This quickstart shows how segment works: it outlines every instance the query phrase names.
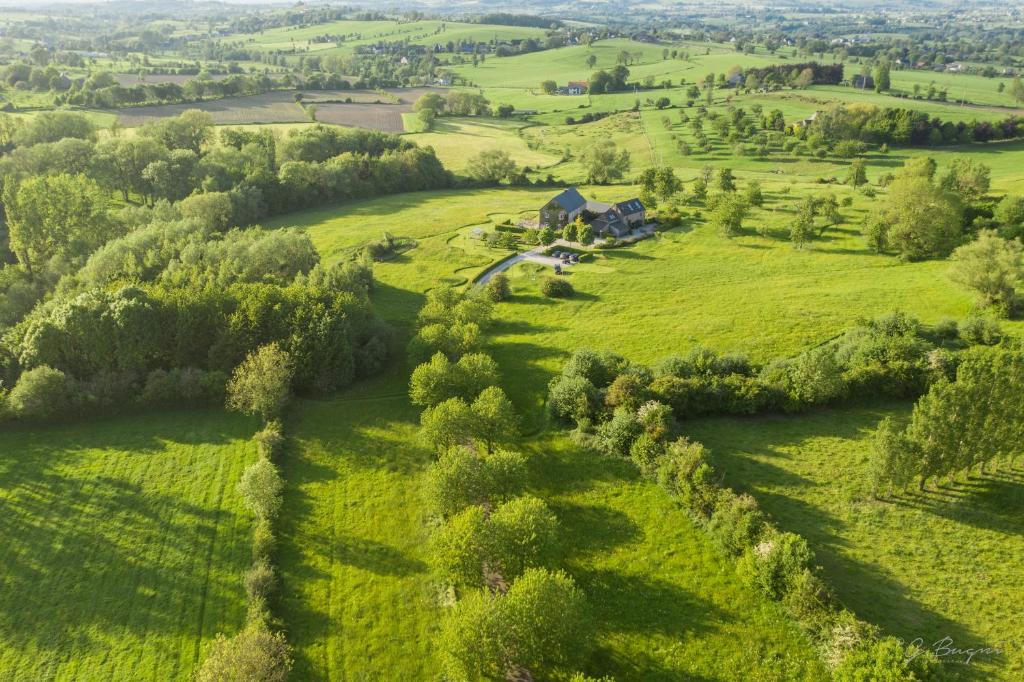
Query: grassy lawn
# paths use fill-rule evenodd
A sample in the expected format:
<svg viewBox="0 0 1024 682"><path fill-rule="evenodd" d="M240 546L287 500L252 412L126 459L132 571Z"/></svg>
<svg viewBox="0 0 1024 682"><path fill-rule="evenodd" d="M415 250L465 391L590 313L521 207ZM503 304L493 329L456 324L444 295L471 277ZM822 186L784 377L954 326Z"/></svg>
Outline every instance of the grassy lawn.
<svg viewBox="0 0 1024 682"><path fill-rule="evenodd" d="M948 636L960 648L985 646L1002 647L1005 654L980 656L972 666L954 665L949 667L969 679L1019 680L1024 673L1024 628L1017 605L1024 599L1020 577L1020 558L1024 552L1024 470L996 472L923 493L904 494L894 501L871 502L867 466L871 432L883 416L907 417L909 406L897 405L824 411L804 416L698 420L684 424L684 431L710 448L716 468L725 475L727 485L752 493L780 527L807 537L837 597L859 616L908 641L920 637L929 644Z"/></svg>
<svg viewBox="0 0 1024 682"><path fill-rule="evenodd" d="M811 646L777 608L741 584L732 567L687 516L657 485L641 480L631 462L582 453L565 438L548 438L532 443L531 467L537 494L547 499L560 520L566 570L575 577L595 609L596 649L586 670L594 675L610 675L619 680L820 680L825 675Z"/></svg>
<svg viewBox="0 0 1024 682"><path fill-rule="evenodd" d="M511 390L523 410L540 406L547 382L574 349L584 347L616 351L636 361L651 362L702 343L720 351L744 351L757 361L794 354L838 334L861 317L871 317L899 308L932 322L946 316L963 319L971 308L970 298L947 280L945 262L906 263L865 251L859 235L844 227L830 233L810 250L797 251L787 242L748 234L729 241L704 224L688 231L673 231L625 249L599 251L593 261L571 267L567 277L578 292L568 300L549 299L539 294L539 284L551 271L531 263L517 265L509 272L515 297L498 308L499 321L495 337L497 353ZM773 219L769 211L762 211L749 224L761 219Z"/></svg>
<svg viewBox="0 0 1024 682"><path fill-rule="evenodd" d="M469 160L484 150L498 150L507 152L519 166L528 166L534 169L543 168L558 163L560 158L547 153L530 149L520 133L525 123L513 120L470 118L441 118L436 121L433 131L408 135L407 139L423 147L431 146L447 169L457 172L464 171Z"/></svg>
<svg viewBox="0 0 1024 682"><path fill-rule="evenodd" d="M436 625L442 614L441 591L427 568L425 550L429 520L420 495L420 478L434 456L415 445L416 411L402 396L387 397L404 388L404 373L396 372L332 401L299 403L289 426L293 438L282 469L287 482L279 554L284 586L280 612L295 650L297 679L431 679L437 670ZM640 480L630 463L584 455L563 438L545 438L527 443L533 492L548 500L561 520L564 538L562 564L579 582L596 608L597 649L586 667L593 672L647 680L821 679L820 664L804 639L776 609L739 583L732 569L660 488Z"/></svg>
<svg viewBox="0 0 1024 682"><path fill-rule="evenodd" d="M6 680L189 680L203 645L220 632L233 633L245 619L245 600L242 577L250 562L250 520L235 489L244 467L256 458L251 438L256 423L216 411L169 411L39 429L5 427L0 448L0 628L0 677Z"/></svg>
<svg viewBox="0 0 1024 682"><path fill-rule="evenodd" d="M296 651L295 679L327 680L430 679L437 666L431 642L437 619L433 587L423 554L428 532L418 487L419 475L433 457L415 445L416 413L401 394L398 398L375 397L299 403L289 424L291 444L283 460L282 472L287 484L281 519L279 558L284 589L279 610Z"/></svg>

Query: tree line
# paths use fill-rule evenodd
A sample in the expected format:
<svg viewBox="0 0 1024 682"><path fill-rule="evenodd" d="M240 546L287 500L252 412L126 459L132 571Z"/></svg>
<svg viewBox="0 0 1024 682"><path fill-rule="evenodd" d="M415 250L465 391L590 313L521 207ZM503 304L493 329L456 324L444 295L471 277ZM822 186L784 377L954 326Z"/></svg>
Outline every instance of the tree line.
<svg viewBox="0 0 1024 682"><path fill-rule="evenodd" d="M1024 118L1012 115L997 122L979 121L944 121L925 112L910 109L887 107L882 108L862 103L848 104L836 103L819 112L812 124L796 129L797 136L803 138L819 135L833 143L845 140L858 140L866 143L911 146L934 146L975 142L985 142L1024 137Z"/></svg>
<svg viewBox="0 0 1024 682"><path fill-rule="evenodd" d="M882 421L875 434L872 464L873 490L877 495L905 489L916 480L919 490L924 490L929 480L954 478L958 475L967 475L975 468L984 474L986 466L1001 463L1013 464L1020 456L1024 437L1024 398L1020 389L1024 382L1024 352L1017 346L977 348L963 354L956 369L955 377L938 380L915 404L909 423L902 427L889 417Z"/></svg>
<svg viewBox="0 0 1024 682"><path fill-rule="evenodd" d="M909 658L905 646L893 637L882 636L880 630L864 622L838 604L818 574L812 550L802 536L779 530L764 514L753 497L736 493L723 485L704 446L680 436L675 407L660 401L657 393L637 393L651 371L614 354L581 350L573 354L549 388L549 406L555 416L574 418L577 426L572 435L576 442L603 456L630 459L645 478L655 481L685 508L697 526L706 532L724 555L734 562L737 574L750 588L784 607L816 644L834 679L849 682L882 676L888 679L930 679L939 673L937 658L929 654ZM703 351L667 363L679 374L719 373L744 366L744 360ZM591 400L603 396L605 407L591 412ZM716 409L712 405L697 407L694 412ZM571 385L585 388L582 392L566 391Z"/></svg>
<svg viewBox="0 0 1024 682"><path fill-rule="evenodd" d="M445 285L431 290L417 320L417 331L408 349L413 362L430 357L411 372L409 395L412 403L423 407L420 438L438 454L425 476L425 495L438 522L431 535L429 550L431 566L438 578L455 593L455 603L443 617L439 638L444 669L454 679L488 679L527 675L546 678L560 670L571 669L584 660L591 640L586 600L572 578L562 571L548 568L555 558L560 533L557 515L540 499L526 493L527 472L525 455L510 449L519 432L514 408L500 387L497 367L492 358L480 351L481 333L489 325L493 303L501 288L478 289L465 295Z"/></svg>

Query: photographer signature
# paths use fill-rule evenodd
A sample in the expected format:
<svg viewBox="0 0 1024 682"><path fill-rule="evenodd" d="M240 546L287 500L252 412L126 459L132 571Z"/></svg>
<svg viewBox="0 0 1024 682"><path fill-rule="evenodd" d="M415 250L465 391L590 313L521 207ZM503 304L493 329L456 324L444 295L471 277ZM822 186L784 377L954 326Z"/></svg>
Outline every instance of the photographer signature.
<svg viewBox="0 0 1024 682"><path fill-rule="evenodd" d="M952 637L946 636L930 645L926 646L923 638L919 637L909 642L907 659L908 663L926 652L932 652L938 659L947 659L967 664L971 664L975 657L998 656L1004 654L1004 648L997 646L985 646L962 648L955 646Z"/></svg>

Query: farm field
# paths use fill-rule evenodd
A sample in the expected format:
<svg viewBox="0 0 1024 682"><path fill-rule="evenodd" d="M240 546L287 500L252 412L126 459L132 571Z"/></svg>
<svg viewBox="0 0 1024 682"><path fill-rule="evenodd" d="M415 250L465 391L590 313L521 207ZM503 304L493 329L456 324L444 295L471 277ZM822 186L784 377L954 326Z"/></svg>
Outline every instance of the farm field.
<svg viewBox="0 0 1024 682"><path fill-rule="evenodd" d="M428 679L436 669L436 624L444 610L443 592L426 564L425 545L429 529L418 483L434 455L416 445L416 410L407 404L400 377L376 381L331 401L301 403L292 422L294 438L282 472L292 485L286 495L280 554L284 587L281 612L297 650L295 674L300 679L334 680L399 676L403 679ZM628 463L583 455L564 439L545 438L528 444L534 493L548 500L561 520L565 541L561 560L595 603L598 638L590 666L597 672L620 675L624 679L675 680L682 676L714 680L749 679L820 680L821 666L798 631L773 607L744 587L706 539L658 487L641 481ZM787 672L782 676L772 672L775 666Z"/></svg>
<svg viewBox="0 0 1024 682"><path fill-rule="evenodd" d="M1004 8L686 6L674 0L525 0L518 4L428 1L392 6L194 4L81 6L0 15L0 539L0 682L150 681L513 682L1016 682L1023 679L1024 464L992 466L986 456L1024 436L1014 377L1024 370L1024 85L1016 78L895 69L907 61L959 61L974 70L1024 75L1016 15ZM187 82L195 75L142 75L148 70L266 73L284 88L259 95L133 108L131 85ZM976 650L914 676L904 643ZM606 93L570 96L548 93L622 65ZM887 93L844 84L895 59ZM844 66L842 84L809 84L806 62ZM315 125L382 131L383 135L293 135ZM875 499L886 478L913 489ZM770 66L763 83L732 78ZM182 408L199 395L224 407ZM210 119L174 119L193 108Z"/></svg>
<svg viewBox="0 0 1024 682"><path fill-rule="evenodd" d="M244 621L246 609L242 576L250 560L250 520L235 489L242 470L254 460L253 421L213 411L172 410L148 415L100 419L76 425L48 427L43 433L32 427L5 427L0 452L0 529L5 540L0 549L0 670L6 680L189 680L202 648L219 632L233 633Z"/></svg>
<svg viewBox="0 0 1024 682"><path fill-rule="evenodd" d="M265 123L288 123L308 120L307 114L295 101L294 92L282 90L257 95L189 103L154 105L125 108L116 110L106 110L101 113L114 114L121 125L132 127L143 125L150 122L178 115L189 109L197 109L211 114L216 125L226 125Z"/></svg>
<svg viewBox="0 0 1024 682"><path fill-rule="evenodd" d="M271 29L256 35L238 35L224 37L226 43L239 43L265 51L312 52L321 55L351 53L356 46L373 44L382 41L407 41L412 44L429 46L472 39L480 41L501 40L515 38L543 38L544 30L534 28L429 20L407 21L351 21L343 20L307 27L287 27ZM319 36L343 36L340 42L318 40Z"/></svg>
<svg viewBox="0 0 1024 682"><path fill-rule="evenodd" d="M1011 78L995 77L991 78L972 74L948 72L939 72L907 69L891 71L892 89L913 95L915 85L919 86L922 94L926 94L932 83L938 89L947 89L950 101L958 101L962 99L970 103L1013 108L1018 109L1009 88ZM997 90L1000 83L1005 87L1002 93Z"/></svg>
<svg viewBox="0 0 1024 682"><path fill-rule="evenodd" d="M961 648L988 646L1003 648L1003 655L980 655L975 666L953 666L968 679L1017 680L1024 674L1024 658L1018 644L1024 636L1024 625L1017 616L1016 606L1022 599L1018 561L1024 549L1024 523L1017 512L1024 503L1024 472L1019 468L980 475L934 490L904 494L891 501L871 501L867 461L872 431L884 416L908 417L908 405L888 404L786 417L694 420L683 425L685 433L709 446L716 468L725 474L727 485L751 494L782 528L805 535L839 599L861 617L908 641L921 637L928 644L949 636Z"/></svg>
<svg viewBox="0 0 1024 682"><path fill-rule="evenodd" d="M443 118L436 122L432 131L428 133L409 134L406 138L419 145L433 147L438 157L447 168L456 172L464 171L469 160L484 150L499 150L507 152L518 165L536 170L545 169L560 162L560 156L529 148L524 133L524 123L501 119Z"/></svg>

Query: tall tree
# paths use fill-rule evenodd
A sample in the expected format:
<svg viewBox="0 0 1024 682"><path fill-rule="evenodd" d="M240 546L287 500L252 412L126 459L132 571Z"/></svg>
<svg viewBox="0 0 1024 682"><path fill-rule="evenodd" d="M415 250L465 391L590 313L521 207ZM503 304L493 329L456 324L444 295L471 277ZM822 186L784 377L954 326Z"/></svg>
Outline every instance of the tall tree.
<svg viewBox="0 0 1024 682"><path fill-rule="evenodd" d="M994 230L982 230L974 241L957 248L952 255L951 279L974 292L983 306L997 306L1007 315L1017 295L1017 288L1024 280L1024 267L1022 263L1022 252L1024 248L1019 241L1002 239Z"/></svg>
<svg viewBox="0 0 1024 682"><path fill-rule="evenodd" d="M3 200L9 231L10 249L31 274L34 264L56 255L71 259L83 258L116 234L116 227L106 214L107 199L95 181L81 175L59 175L30 177L20 183L9 182L4 185Z"/></svg>

